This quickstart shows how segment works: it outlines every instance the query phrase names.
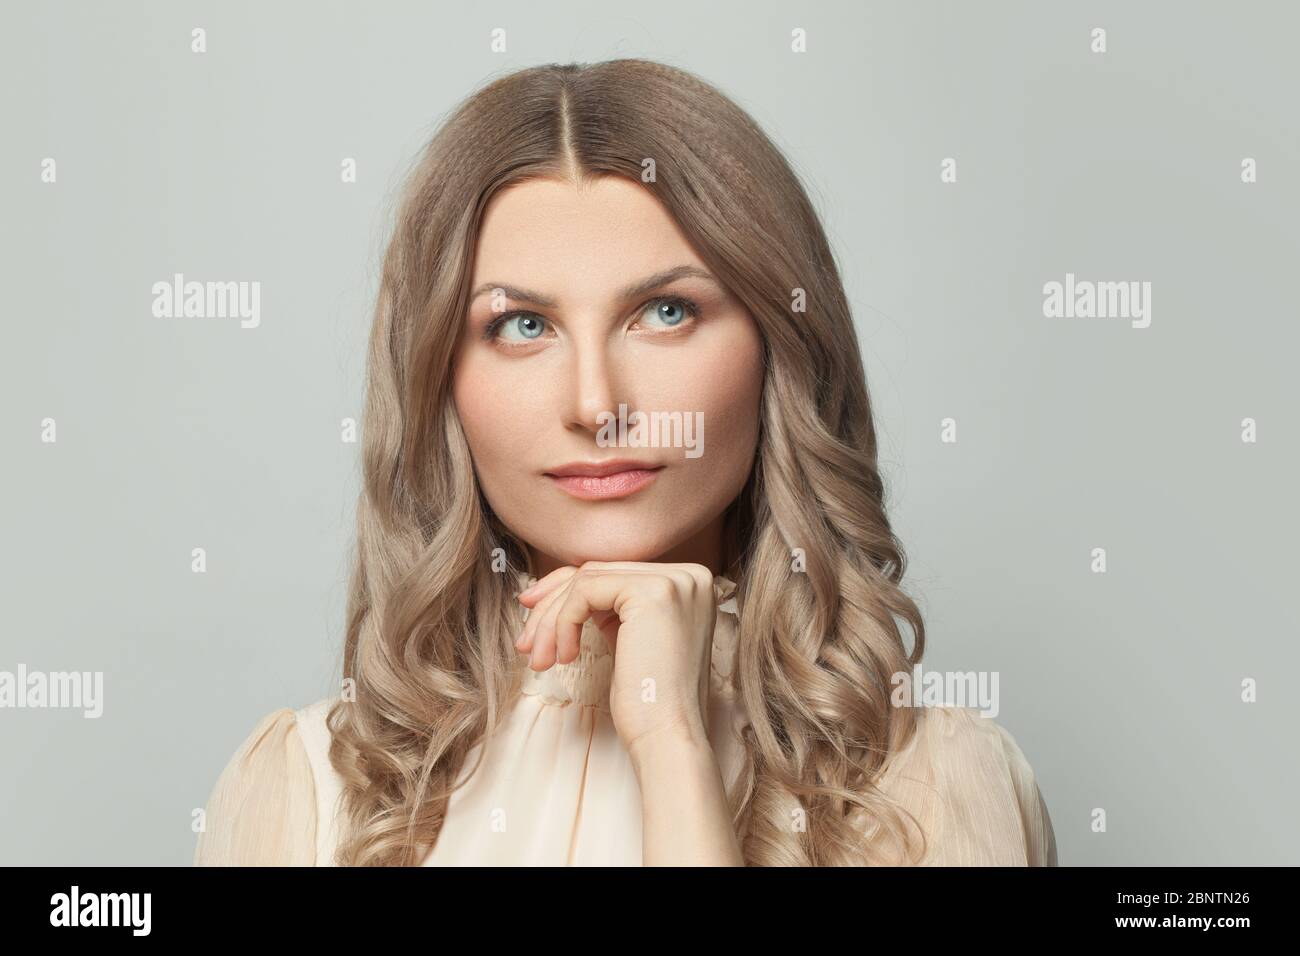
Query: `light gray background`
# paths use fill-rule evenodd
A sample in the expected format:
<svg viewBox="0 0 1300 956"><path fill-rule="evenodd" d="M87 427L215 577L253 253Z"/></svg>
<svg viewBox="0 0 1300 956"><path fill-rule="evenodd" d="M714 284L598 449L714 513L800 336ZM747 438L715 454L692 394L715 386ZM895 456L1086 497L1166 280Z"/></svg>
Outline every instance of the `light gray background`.
<svg viewBox="0 0 1300 956"><path fill-rule="evenodd" d="M329 695L338 675L359 446L339 441L339 420L360 415L364 348L394 187L446 111L485 80L533 63L646 56L695 70L747 108L789 156L825 219L859 323L893 511L931 634L926 667L1000 671L1001 715L1037 771L1065 864L1275 864L1300 862L1294 677L1300 672L1295 604L1297 348L1297 16L1290 4L650 3L346 4L340 3L8 4L0 33L4 112L0 172L4 217L2 669L105 671L105 714L0 709L0 857L9 864L188 864L192 855L191 810L204 804L220 769L262 715ZM1083 278L1153 282L1153 322L1043 318L1041 285L1070 271ZM262 321L153 318L150 286L173 275L262 282ZM1241 157L1258 159L1259 183L1240 183ZM939 421L957 418L959 443L940 444ZM208 574L190 573L190 548L207 548ZM509 54L489 52L491 28L508 30ZM360 182L340 184L339 162L357 158ZM939 162L958 158L958 183L939 183ZM208 29L208 53L189 52L192 27ZM1108 29L1108 53L1089 52L1092 27ZM1107 548L1109 573L1090 572L1091 548ZM808 30L808 53L789 52L791 28ZM1259 680L1258 703L1239 701L1242 678ZM45 156L58 160L57 185L38 180ZM57 445L39 442L44 417L58 420ZM1257 445L1238 438L1245 416L1259 421ZM1090 832L1095 807L1107 809L1108 832Z"/></svg>

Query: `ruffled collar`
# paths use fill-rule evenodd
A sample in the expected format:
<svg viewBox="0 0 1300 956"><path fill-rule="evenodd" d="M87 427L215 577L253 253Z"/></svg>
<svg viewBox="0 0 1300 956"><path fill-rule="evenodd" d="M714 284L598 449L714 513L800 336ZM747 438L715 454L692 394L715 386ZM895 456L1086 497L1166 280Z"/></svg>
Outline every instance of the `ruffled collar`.
<svg viewBox="0 0 1300 956"><path fill-rule="evenodd" d="M613 657L603 636L591 621L584 624L579 656L571 663L554 665L545 671L537 672L526 666L524 657L520 657L523 674L522 693L538 696L543 703L562 706L574 702L607 710L612 674ZM713 584L717 615L713 640L710 679L713 690L727 695L731 694L738 624L737 583L724 575L715 575ZM538 580L521 572L517 575L520 592Z"/></svg>

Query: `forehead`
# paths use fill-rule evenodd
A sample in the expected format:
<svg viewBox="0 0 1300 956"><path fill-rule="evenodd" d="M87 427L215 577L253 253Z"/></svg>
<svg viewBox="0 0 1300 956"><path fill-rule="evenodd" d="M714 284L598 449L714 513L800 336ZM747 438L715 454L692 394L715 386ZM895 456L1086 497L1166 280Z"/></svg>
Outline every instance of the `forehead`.
<svg viewBox="0 0 1300 956"><path fill-rule="evenodd" d="M574 282L594 291L625 285L628 279L684 264L704 266L669 213L645 187L622 177L606 176L580 187L565 180L538 179L516 184L495 195L486 209L476 245L473 282L500 281L554 293L558 298L572 293Z"/></svg>

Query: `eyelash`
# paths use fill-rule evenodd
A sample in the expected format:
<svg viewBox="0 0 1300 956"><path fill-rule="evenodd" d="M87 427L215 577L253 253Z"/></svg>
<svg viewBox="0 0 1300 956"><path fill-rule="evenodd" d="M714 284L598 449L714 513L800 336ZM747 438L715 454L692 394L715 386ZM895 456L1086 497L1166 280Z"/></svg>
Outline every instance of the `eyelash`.
<svg viewBox="0 0 1300 956"><path fill-rule="evenodd" d="M690 299L682 296L659 296L647 300L639 309L638 313L645 310L650 304L667 302L681 306L689 319L698 320L700 311L697 303ZM488 340L495 340L500 329L506 322L521 316L538 314L528 310L515 310L503 314L491 321L484 330L483 339ZM537 316L545 320L544 316Z"/></svg>

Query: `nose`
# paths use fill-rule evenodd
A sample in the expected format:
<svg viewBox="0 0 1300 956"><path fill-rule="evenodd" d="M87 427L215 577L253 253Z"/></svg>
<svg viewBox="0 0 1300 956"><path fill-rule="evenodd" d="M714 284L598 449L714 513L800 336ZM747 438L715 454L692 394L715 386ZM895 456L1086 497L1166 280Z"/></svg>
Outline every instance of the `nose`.
<svg viewBox="0 0 1300 956"><path fill-rule="evenodd" d="M565 411L568 429L590 432L593 436L606 425L610 414L617 416L620 402L627 403L629 398L625 392L627 375L622 358L602 330L590 329L585 333L571 339L569 352L567 356L566 393L568 397Z"/></svg>

